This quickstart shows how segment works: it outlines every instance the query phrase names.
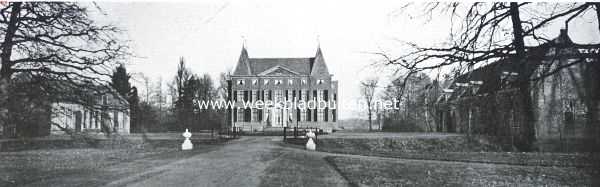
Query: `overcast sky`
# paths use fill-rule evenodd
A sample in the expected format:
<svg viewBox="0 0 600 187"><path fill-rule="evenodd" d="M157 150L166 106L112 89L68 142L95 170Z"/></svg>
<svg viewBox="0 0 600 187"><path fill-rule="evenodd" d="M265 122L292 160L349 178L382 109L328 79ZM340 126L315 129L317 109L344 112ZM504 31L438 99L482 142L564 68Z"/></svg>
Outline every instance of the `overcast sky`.
<svg viewBox="0 0 600 187"><path fill-rule="evenodd" d="M388 74L370 66L378 57L368 53L384 49L393 51L397 40L414 41L424 44L439 42L447 36L449 29L447 19L433 19L432 23L426 24L420 18L412 18L398 12L404 2L396 1L351 1L218 1L180 2L105 2L99 3L107 15L100 18L118 25L125 29L133 51L139 58L132 58L128 65L129 72L140 72L156 80L160 77L169 82L175 74L179 57L184 57L188 66L197 74L209 73L217 81L219 73L235 67L245 37L249 57L310 57L314 55L319 40L329 70L339 82L339 96L342 102L349 102L359 98L358 82L363 78ZM583 41L598 40L595 23L577 23L585 26L577 29L577 36L572 36L575 41ZM346 111L340 113L340 118L366 116L359 111ZM548 34L557 34L559 30L555 29ZM387 82L385 75L381 82Z"/></svg>

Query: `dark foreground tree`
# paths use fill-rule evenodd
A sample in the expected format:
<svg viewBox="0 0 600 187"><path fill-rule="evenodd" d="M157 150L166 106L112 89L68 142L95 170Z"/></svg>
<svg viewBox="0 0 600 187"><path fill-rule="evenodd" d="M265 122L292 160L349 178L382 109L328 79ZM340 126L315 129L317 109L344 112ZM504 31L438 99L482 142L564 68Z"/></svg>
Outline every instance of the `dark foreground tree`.
<svg viewBox="0 0 600 187"><path fill-rule="evenodd" d="M524 115L520 120L523 130L517 135L518 141L517 147L521 150L531 150L535 137L535 120L531 95L531 79L533 71L530 62L535 56L527 53L539 44L554 45L548 42L552 39L544 37L543 29L553 23L563 23L567 31L570 23L586 14L586 12L594 11L600 20L599 3L572 3L568 4L546 3L506 3L502 2L492 3L472 3L468 4L456 3L438 3L426 3L422 16L427 17L442 17L449 18L451 23L449 38L447 42L433 46L421 46L411 42L406 43L407 53L392 55L382 52L378 54L384 58L385 64L398 66L410 75L419 72L442 68L452 68L457 75L472 68L501 59L509 59L514 63L518 64L518 76L513 86L518 89L521 111ZM590 50L586 53L578 54L575 58L587 58L598 59L598 45L594 44L585 45L573 44L576 48ZM598 96L588 102L591 124L597 121ZM563 68L586 62L585 60L579 60L562 67L541 76L549 76ZM566 55L556 55L555 59L575 57ZM523 16L521 12L526 12L528 16ZM567 46L548 46L562 48ZM528 47L526 43L532 44Z"/></svg>
<svg viewBox="0 0 600 187"><path fill-rule="evenodd" d="M116 26L98 24L90 17L88 8L74 2L11 2L0 7L0 124L5 125L17 125L7 120L8 110L7 103L12 99L9 90L11 81L16 74L27 74L35 79L42 78L47 82L59 82L65 86L58 89L54 87L45 87L43 92L53 95L60 95L62 90L82 89L98 92L107 91L92 85L108 85L112 71L118 62L128 55L127 47L119 38L120 31Z"/></svg>

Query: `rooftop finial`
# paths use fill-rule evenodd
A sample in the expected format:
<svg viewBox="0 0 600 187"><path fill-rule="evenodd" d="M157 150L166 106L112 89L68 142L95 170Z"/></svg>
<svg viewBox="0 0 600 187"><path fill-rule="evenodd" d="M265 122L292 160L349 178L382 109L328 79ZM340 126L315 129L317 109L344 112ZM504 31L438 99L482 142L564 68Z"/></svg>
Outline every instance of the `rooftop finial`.
<svg viewBox="0 0 600 187"><path fill-rule="evenodd" d="M317 41L317 45L319 49L320 47L320 35L317 34L316 39Z"/></svg>
<svg viewBox="0 0 600 187"><path fill-rule="evenodd" d="M246 48L246 39L244 35L241 36L242 40L242 47L245 48Z"/></svg>

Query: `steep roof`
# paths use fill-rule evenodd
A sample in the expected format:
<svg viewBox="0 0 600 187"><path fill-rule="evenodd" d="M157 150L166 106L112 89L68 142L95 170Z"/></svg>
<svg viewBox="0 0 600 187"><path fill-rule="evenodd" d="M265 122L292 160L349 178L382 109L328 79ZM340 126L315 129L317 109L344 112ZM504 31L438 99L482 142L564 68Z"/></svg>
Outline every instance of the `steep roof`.
<svg viewBox="0 0 600 187"><path fill-rule="evenodd" d="M309 75L311 70L310 64L314 61L314 58L249 58L251 70L252 70L253 74L258 74L267 70L273 67L278 66L284 67L294 71L303 75Z"/></svg>
<svg viewBox="0 0 600 187"><path fill-rule="evenodd" d="M470 81L481 81L482 84L479 87L476 94L490 93L502 89L503 73L506 72L519 72L521 67L517 62L510 58L504 58L489 64L478 68L461 75L455 78L452 84L447 87L454 90L449 99L454 99L463 96L468 89L458 86L457 83L470 83ZM532 63L528 72L530 73L534 71L541 62L544 56L548 55L547 53L552 46L558 44L562 44L566 45L573 44L565 29L561 31L558 37L544 44L529 49L527 55L530 60L526 63ZM565 50L570 52L573 49L571 48Z"/></svg>
<svg viewBox="0 0 600 187"><path fill-rule="evenodd" d="M244 46L235 69L232 75L257 75L261 73L271 69L275 67L280 67L291 70L301 75L310 75L315 71L314 64L317 60L319 65L319 69L323 69L324 66L324 71L328 71L324 62L320 48L318 48L315 57L289 58L250 58ZM323 70L318 71L322 72Z"/></svg>

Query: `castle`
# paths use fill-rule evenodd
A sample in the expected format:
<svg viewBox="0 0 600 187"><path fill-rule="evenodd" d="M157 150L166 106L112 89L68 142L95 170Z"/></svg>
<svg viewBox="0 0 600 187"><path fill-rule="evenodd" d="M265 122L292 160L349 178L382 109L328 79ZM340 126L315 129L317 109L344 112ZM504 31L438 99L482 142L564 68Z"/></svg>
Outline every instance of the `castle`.
<svg viewBox="0 0 600 187"><path fill-rule="evenodd" d="M243 47L234 72L229 76L228 99L234 103L233 109L229 110L231 125L246 131L261 131L267 128L299 127L319 128L329 132L337 121L338 113L337 107L338 99L338 82L332 79L333 75L329 73L327 66L319 46L314 57L296 58L250 58L245 47ZM300 105L296 103L311 103L308 101L318 101L328 104L323 107L306 107L306 105ZM253 107L244 107L244 102L251 103Z"/></svg>

